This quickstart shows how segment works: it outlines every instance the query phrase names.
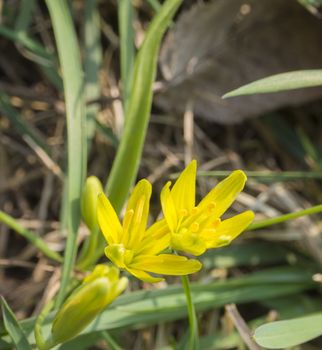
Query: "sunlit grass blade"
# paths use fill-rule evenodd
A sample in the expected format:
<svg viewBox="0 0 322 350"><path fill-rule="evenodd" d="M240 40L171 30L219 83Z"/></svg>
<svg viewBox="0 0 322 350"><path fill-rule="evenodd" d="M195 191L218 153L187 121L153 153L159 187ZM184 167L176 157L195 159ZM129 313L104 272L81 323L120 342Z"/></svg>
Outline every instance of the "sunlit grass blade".
<svg viewBox="0 0 322 350"><path fill-rule="evenodd" d="M57 305L61 304L65 296L67 285L68 285L71 271L74 265L77 248L76 243L77 233L81 217L80 210L80 200L86 169L87 154L86 149L86 139L84 97L83 74L79 49L75 30L66 0L46 0L51 19L57 46L59 58L62 70L66 108L67 125L68 177L68 234L65 252L62 274L61 285L57 298Z"/></svg>
<svg viewBox="0 0 322 350"><path fill-rule="evenodd" d="M32 232L26 229L22 226L13 218L4 212L0 210L0 221L8 226L19 234L25 238L47 257L58 262L62 262L62 258L59 254L54 251L51 250L46 243L42 239Z"/></svg>
<svg viewBox="0 0 322 350"><path fill-rule="evenodd" d="M150 25L143 43L136 58L134 69L130 98L126 115L126 122L125 127L115 159L107 183L107 191L110 200L117 212L121 210L129 191L129 190L136 178L143 147L151 109L152 101L152 85L156 75L158 52L162 37L176 11L182 2L182 0L167 0L153 20Z"/></svg>
<svg viewBox="0 0 322 350"><path fill-rule="evenodd" d="M255 330L254 339L259 345L269 349L284 349L299 345L309 341L322 335L322 313L317 313L311 315L293 319L273 322L262 325Z"/></svg>
<svg viewBox="0 0 322 350"><path fill-rule="evenodd" d="M269 93L292 90L297 89L304 88L322 86L322 70L318 69L314 70L305 70L282 73L258 80L254 82L245 85L227 93L222 98L234 97L236 96L247 95Z"/></svg>
<svg viewBox="0 0 322 350"><path fill-rule="evenodd" d="M15 316L3 297L1 297L1 305L3 321L6 329L12 340L15 346L15 350L32 350L32 348L28 341Z"/></svg>
<svg viewBox="0 0 322 350"><path fill-rule="evenodd" d="M85 46L84 55L85 85L85 91L86 101L91 101L99 98L101 94L99 79L99 70L102 64L102 51L100 35L100 18L97 6L98 0L85 0L84 17L84 36ZM86 107L86 124L88 152L90 151L91 141L95 133L96 125L96 119L99 108L99 104L92 103Z"/></svg>
<svg viewBox="0 0 322 350"><path fill-rule="evenodd" d="M316 214L322 212L322 205L318 205L310 208L305 209L276 217L259 221L253 223L246 229L247 231L254 230L270 226L281 223L301 217L308 215Z"/></svg>
<svg viewBox="0 0 322 350"><path fill-rule="evenodd" d="M134 45L133 13L133 6L131 0L118 0L118 18L119 24L120 46L121 72L123 106L126 116L126 112L130 95L134 61L135 56Z"/></svg>
<svg viewBox="0 0 322 350"><path fill-rule="evenodd" d="M318 171L274 171L251 171L243 170L249 179L255 179L261 182L283 182L299 180L303 180L322 179L322 172ZM231 173L231 171L198 171L197 176L200 177L210 177L223 178L229 176ZM179 173L173 175L170 177L177 178L179 175Z"/></svg>

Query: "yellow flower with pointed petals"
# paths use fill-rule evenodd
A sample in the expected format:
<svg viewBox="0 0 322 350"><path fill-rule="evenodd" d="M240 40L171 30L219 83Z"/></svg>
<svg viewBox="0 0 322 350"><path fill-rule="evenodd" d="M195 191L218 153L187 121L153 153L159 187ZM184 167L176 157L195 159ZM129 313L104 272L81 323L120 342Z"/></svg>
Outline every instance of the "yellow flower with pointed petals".
<svg viewBox="0 0 322 350"><path fill-rule="evenodd" d="M170 245L173 249L186 252L198 256L202 254L209 248L215 248L227 245L241 233L254 220L254 213L251 211L247 211L228 219L221 221L220 218L225 211L229 208L243 188L247 179L243 171L239 170L234 171L227 178L222 181L205 196L196 207L195 204L196 161L193 160L181 174L170 190L171 182L167 183L162 190L161 195L161 203L166 223L171 233L171 240ZM164 225L164 219L157 224L160 226Z"/></svg>
<svg viewBox="0 0 322 350"><path fill-rule="evenodd" d="M99 226L108 244L105 250L106 256L116 265L120 268L126 270L136 277L144 281L154 283L162 280L162 278L150 276L149 272L157 274L172 275L184 275L196 272L201 268L201 263L196 260L170 254L161 254L162 251L169 247L170 237L166 226L157 224L146 230L146 226L148 218L150 197L151 197L151 184L143 178L135 187L130 197L122 224L121 224L113 207L106 196L102 192L98 198L98 205L97 210Z"/></svg>

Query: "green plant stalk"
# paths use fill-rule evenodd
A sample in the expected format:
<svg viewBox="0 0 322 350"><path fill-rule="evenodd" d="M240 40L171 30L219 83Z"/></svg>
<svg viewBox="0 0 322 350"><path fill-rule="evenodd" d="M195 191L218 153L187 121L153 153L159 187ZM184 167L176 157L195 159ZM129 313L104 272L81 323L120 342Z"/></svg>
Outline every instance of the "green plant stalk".
<svg viewBox="0 0 322 350"><path fill-rule="evenodd" d="M0 210L0 222L2 222L18 233L25 238L38 249L46 256L53 260L58 262L62 262L62 257L57 253L51 250L48 246L42 239L32 232L26 229L22 226L13 218L4 212Z"/></svg>
<svg viewBox="0 0 322 350"><path fill-rule="evenodd" d="M109 333L110 332L104 331L103 331L100 333L102 337L105 341L110 349L113 350L122 350L122 348L120 347Z"/></svg>
<svg viewBox="0 0 322 350"><path fill-rule="evenodd" d="M199 350L199 344L198 323L196 313L192 298L190 286L189 279L187 275L185 275L181 277L182 283L184 290L187 303L188 314L189 324L189 350Z"/></svg>
<svg viewBox="0 0 322 350"><path fill-rule="evenodd" d="M75 260L77 248L76 243L77 233L81 217L80 208L80 200L86 169L87 154L86 149L86 138L85 115L83 84L83 74L79 49L75 30L69 9L68 3L64 0L45 0L48 7L53 28L62 72L66 107L67 127L68 172L68 198L67 203L68 209L68 233L65 251L61 282L61 286L57 298L57 308L61 305L64 299L70 276Z"/></svg>
<svg viewBox="0 0 322 350"><path fill-rule="evenodd" d="M134 57L135 59L134 42L133 19L133 8L131 0L118 0L118 19L119 23L120 45L121 71L121 76L123 92L122 96L123 98L123 106L126 116L126 112L131 91L131 86L133 71Z"/></svg>
<svg viewBox="0 0 322 350"><path fill-rule="evenodd" d="M252 224L247 228L247 231L259 229L281 223L308 215L316 214L322 212L322 205L318 205L307 209L301 210L296 212L283 215L273 218L259 221Z"/></svg>
<svg viewBox="0 0 322 350"><path fill-rule="evenodd" d="M120 212L127 197L128 193L136 178L141 157L152 104L152 85L154 81L156 73L158 53L161 40L164 33L170 23L173 16L183 0L167 0L153 20L149 28L144 41L137 56L134 68L131 94L126 115L126 121L125 128L120 143L107 183L106 189L110 200L117 213Z"/></svg>
<svg viewBox="0 0 322 350"><path fill-rule="evenodd" d="M34 329L34 333L36 344L39 350L48 350L52 348L57 345L50 336L47 340L44 339L42 330L42 326L46 317L51 310L53 306L53 302L49 302L43 309L37 318L36 321Z"/></svg>

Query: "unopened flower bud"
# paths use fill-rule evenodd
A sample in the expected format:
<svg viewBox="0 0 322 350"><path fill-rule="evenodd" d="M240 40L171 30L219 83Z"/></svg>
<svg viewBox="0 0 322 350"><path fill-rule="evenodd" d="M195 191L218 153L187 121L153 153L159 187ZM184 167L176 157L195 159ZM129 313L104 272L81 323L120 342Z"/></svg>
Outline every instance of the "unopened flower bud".
<svg viewBox="0 0 322 350"><path fill-rule="evenodd" d="M126 277L119 278L119 271L117 268L104 265L97 265L92 273L84 279L83 283L77 288L67 300L58 312L53 322L52 329L52 339L55 344L66 342L77 335L104 309L119 295L126 289L128 282Z"/></svg>
<svg viewBox="0 0 322 350"><path fill-rule="evenodd" d="M95 176L91 176L86 179L81 199L81 210L83 219L89 229L92 231L96 230L98 228L97 217L97 210L96 212L97 204L97 198L99 193L103 192L103 188L101 183L99 179Z"/></svg>

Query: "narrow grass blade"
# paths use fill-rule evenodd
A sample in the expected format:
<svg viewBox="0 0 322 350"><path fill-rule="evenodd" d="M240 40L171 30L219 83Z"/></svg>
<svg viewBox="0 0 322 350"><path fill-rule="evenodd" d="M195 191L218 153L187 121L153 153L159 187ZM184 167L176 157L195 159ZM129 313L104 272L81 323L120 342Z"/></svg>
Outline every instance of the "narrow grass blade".
<svg viewBox="0 0 322 350"><path fill-rule="evenodd" d="M255 330L254 339L259 345L269 349L284 349L299 345L309 341L322 335L322 313L317 313L312 315L293 319L274 322L262 325Z"/></svg>
<svg viewBox="0 0 322 350"><path fill-rule="evenodd" d="M118 17L119 25L120 45L121 67L121 77L123 92L122 96L123 98L123 106L126 116L126 112L131 91L131 87L133 71L133 67L135 55L134 48L134 40L133 17L133 6L131 0L118 0Z"/></svg>
<svg viewBox="0 0 322 350"><path fill-rule="evenodd" d="M10 40L14 41L14 42L23 46L38 56L38 58L37 62L40 64L46 65L50 65L52 64L53 56L44 48L36 41L26 36L25 33L15 31L2 25L0 25L0 36L2 36Z"/></svg>
<svg viewBox="0 0 322 350"><path fill-rule="evenodd" d="M102 64L102 50L100 36L100 18L97 6L98 0L86 0L84 11L84 39L85 43L84 58L85 80L85 91L86 101L97 100L101 95L99 79L99 70ZM99 105L92 103L86 107L86 118L87 140L88 152L89 152L92 139L95 133L96 125L96 119L99 109Z"/></svg>
<svg viewBox="0 0 322 350"><path fill-rule="evenodd" d="M283 182L299 180L303 180L322 179L322 172L318 171L285 171L281 172L267 171L249 171L245 170L246 175L250 179L255 179L261 182ZM231 171L198 171L197 176L202 177L213 177L222 178L226 177L230 175ZM176 178L179 176L179 172L178 174L174 174L170 177Z"/></svg>
<svg viewBox="0 0 322 350"><path fill-rule="evenodd" d="M248 227L247 230L248 231L262 228L281 223L298 218L303 216L315 214L322 212L322 205L318 205L310 208L287 214L276 217L275 218L267 219L255 222Z"/></svg>
<svg viewBox="0 0 322 350"><path fill-rule="evenodd" d="M22 0L20 4L19 13L16 20L15 25L15 31L18 32L25 32L29 26L31 22L34 9L35 9L36 4L36 0Z"/></svg>
<svg viewBox="0 0 322 350"><path fill-rule="evenodd" d="M161 6L160 2L157 0L146 0L146 1L157 13L160 10Z"/></svg>
<svg viewBox="0 0 322 350"><path fill-rule="evenodd" d="M51 250L45 242L39 237L37 235L21 226L16 220L4 212L0 210L0 222L2 222L8 226L19 234L25 238L46 256L53 260L58 262L62 262L62 257L57 253Z"/></svg>
<svg viewBox="0 0 322 350"><path fill-rule="evenodd" d="M152 85L156 75L158 51L162 37L176 11L182 2L182 0L167 0L153 20L146 34L146 36L137 56L135 64L130 98L126 115L126 124L113 166L107 184L107 190L110 200L117 212L120 211L128 194L129 190L136 178L143 147L151 109L152 101Z"/></svg>
<svg viewBox="0 0 322 350"><path fill-rule="evenodd" d="M8 305L3 297L1 297L1 303L2 315L5 327L13 342L16 350L32 350L32 348L27 339L16 318L14 314Z"/></svg>
<svg viewBox="0 0 322 350"><path fill-rule="evenodd" d="M36 144L50 157L50 149L46 143L44 138L33 126L23 119L18 111L12 107L9 101L8 97L1 93L0 98L0 111L5 115L6 115L12 124L13 127L23 136L27 136L31 138L34 142Z"/></svg>
<svg viewBox="0 0 322 350"><path fill-rule="evenodd" d="M256 81L245 85L239 88L225 94L222 98L234 97L244 95L260 94L292 90L296 89L312 87L321 86L322 84L322 70L317 69L315 70L305 70L283 73L275 75L262 79Z"/></svg>
<svg viewBox="0 0 322 350"><path fill-rule="evenodd" d="M16 44L21 46L30 51L33 61L40 65L40 69L42 70L49 80L54 86L60 90L62 89L62 83L56 69L56 58L41 45L38 41L34 39L29 37L27 33L27 29L32 19L32 16L36 2L35 0L23 0L21 4L19 14L16 21L14 30L0 24L0 35L12 41Z"/></svg>
<svg viewBox="0 0 322 350"><path fill-rule="evenodd" d="M58 53L62 71L66 107L68 148L68 234L65 252L61 283L61 286L57 298L57 305L61 305L64 299L71 271L74 265L77 248L76 243L77 233L81 217L80 208L80 200L86 169L87 154L86 149L86 138L83 83L83 74L79 49L76 35L68 5L66 0L45 0L48 7L57 45Z"/></svg>

